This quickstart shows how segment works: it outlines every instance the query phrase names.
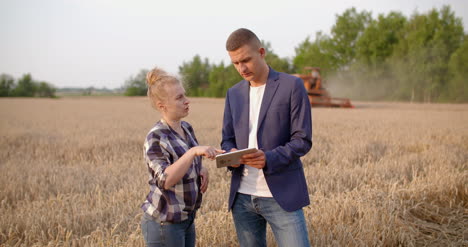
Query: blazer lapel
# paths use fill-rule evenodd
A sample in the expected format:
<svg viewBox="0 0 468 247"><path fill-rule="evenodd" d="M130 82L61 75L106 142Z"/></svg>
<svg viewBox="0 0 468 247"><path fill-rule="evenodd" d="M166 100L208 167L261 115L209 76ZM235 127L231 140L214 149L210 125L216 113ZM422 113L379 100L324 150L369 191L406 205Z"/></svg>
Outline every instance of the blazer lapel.
<svg viewBox="0 0 468 247"><path fill-rule="evenodd" d="M275 94L279 84L279 73L275 71L270 67L268 78L265 89L260 110L258 122L258 127L259 129L266 115L266 113L270 105L272 99Z"/></svg>

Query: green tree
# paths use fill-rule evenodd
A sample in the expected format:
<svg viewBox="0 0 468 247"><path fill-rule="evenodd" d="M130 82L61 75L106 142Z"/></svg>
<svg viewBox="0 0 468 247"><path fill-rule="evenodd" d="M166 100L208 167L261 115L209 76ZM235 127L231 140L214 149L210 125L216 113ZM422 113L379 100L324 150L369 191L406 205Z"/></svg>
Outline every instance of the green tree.
<svg viewBox="0 0 468 247"><path fill-rule="evenodd" d="M294 49L296 54L293 60L293 65L296 69L296 73L304 73L303 68L307 66L319 67L324 69L322 75L322 76L326 76L327 74L336 70L338 65L336 59L333 55L332 45L330 37L325 35L320 32L317 32L314 42L311 42L309 37L308 37Z"/></svg>
<svg viewBox="0 0 468 247"><path fill-rule="evenodd" d="M356 48L357 42L362 34L363 34L366 28L371 21L371 13L365 11L359 12L354 8L347 9L343 14L336 16L336 22L331 31L332 38L331 40L333 48L333 55L336 57L339 68L343 68L353 62L356 56Z"/></svg>
<svg viewBox="0 0 468 247"><path fill-rule="evenodd" d="M124 95L129 96L143 96L147 94L147 91L146 76L149 70L143 69L134 77L132 76L127 80L125 81L124 88Z"/></svg>
<svg viewBox="0 0 468 247"><path fill-rule="evenodd" d="M371 21L371 13L365 11L359 12L354 8L344 10L343 14L336 16L336 21L331 30L331 36L327 36L321 32L316 32L315 39L312 43L309 36L295 49L296 56L293 59L293 65L296 69L296 72L301 73L303 68L306 66L320 67L325 69L322 76L327 76L327 74L332 74L336 71L346 69L356 59L356 50L357 42L363 33L367 26Z"/></svg>
<svg viewBox="0 0 468 247"><path fill-rule="evenodd" d="M398 99L429 102L441 100L445 91L447 90L448 75L448 65L451 55L462 43L464 34L461 19L456 17L448 6L444 6L440 11L433 9L426 14L421 14L415 13L404 27L400 41L396 47L391 59L391 66L398 84L394 96Z"/></svg>
<svg viewBox="0 0 468 247"><path fill-rule="evenodd" d="M452 100L456 102L468 102L468 40L468 36L465 35L464 41L460 47L453 53L450 59L449 66L449 81L446 94L444 96L444 100Z"/></svg>
<svg viewBox="0 0 468 247"><path fill-rule="evenodd" d="M381 15L378 16L377 20L372 20L361 36L359 38L356 44L356 54L357 60L363 64L375 67L381 65L386 59L392 55L394 47L397 45L400 39L402 30L407 21L405 17L399 12L390 12L387 16Z"/></svg>
<svg viewBox="0 0 468 247"><path fill-rule="evenodd" d="M276 54L274 52L269 42L262 41L262 46L265 48L266 52L265 60L269 66L271 66L274 70L287 73L291 73L293 72L290 63L287 58L281 58Z"/></svg>
<svg viewBox="0 0 468 247"><path fill-rule="evenodd" d="M46 82L39 82L37 85L37 96L41 97L45 97L54 98L55 96L56 89L51 85Z"/></svg>
<svg viewBox="0 0 468 247"><path fill-rule="evenodd" d="M15 85L14 80L15 79L11 76L6 74L1 74L0 77L0 97L5 97L12 96L12 91Z"/></svg>
<svg viewBox="0 0 468 247"><path fill-rule="evenodd" d="M232 64L225 66L223 62L218 65L213 65L209 77L210 85L207 96L214 97L224 97L228 89L243 79Z"/></svg>
<svg viewBox="0 0 468 247"><path fill-rule="evenodd" d="M208 58L205 58L203 62L199 55L195 55L191 61L187 63L184 62L182 66L179 66L179 73L181 76L183 81L187 87L187 95L192 96L204 96L204 95L209 87L209 81L208 79L211 68Z"/></svg>
<svg viewBox="0 0 468 247"><path fill-rule="evenodd" d="M388 58L392 55L395 46L398 44L401 31L406 23L406 19L401 13L395 12L390 12L387 16L380 14L376 20L371 20L369 24L357 41L356 46L356 58L349 66L347 70L340 71L338 75L341 80L337 80L341 89L347 88L347 97L358 98L364 100L379 100L390 99L389 92L395 89L393 76L387 62Z"/></svg>
<svg viewBox="0 0 468 247"><path fill-rule="evenodd" d="M35 95L36 91L36 86L30 74L26 74L18 80L17 85L13 90L12 94L13 96L22 97L32 97Z"/></svg>

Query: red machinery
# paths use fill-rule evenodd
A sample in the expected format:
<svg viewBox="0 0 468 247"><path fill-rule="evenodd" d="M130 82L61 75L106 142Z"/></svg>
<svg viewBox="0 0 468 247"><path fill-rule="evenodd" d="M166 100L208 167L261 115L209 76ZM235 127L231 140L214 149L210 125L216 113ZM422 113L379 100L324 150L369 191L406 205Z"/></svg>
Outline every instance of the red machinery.
<svg viewBox="0 0 468 247"><path fill-rule="evenodd" d="M304 85L308 93L308 95L311 106L331 107L354 108L349 99L345 98L335 98L331 97L329 93L326 89L322 87L322 81L320 73L320 68L316 67L305 67L304 69L311 72L307 74L293 74L300 78L304 81Z"/></svg>

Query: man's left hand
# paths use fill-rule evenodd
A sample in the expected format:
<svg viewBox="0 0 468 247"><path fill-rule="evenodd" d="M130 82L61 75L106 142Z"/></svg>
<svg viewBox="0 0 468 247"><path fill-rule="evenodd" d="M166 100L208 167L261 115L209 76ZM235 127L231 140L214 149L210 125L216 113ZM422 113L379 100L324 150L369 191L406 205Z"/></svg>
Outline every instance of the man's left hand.
<svg viewBox="0 0 468 247"><path fill-rule="evenodd" d="M266 163L266 159L265 154L262 150L258 149L257 152L243 155L240 160L241 164L249 165L250 166L258 169L262 169L265 165Z"/></svg>

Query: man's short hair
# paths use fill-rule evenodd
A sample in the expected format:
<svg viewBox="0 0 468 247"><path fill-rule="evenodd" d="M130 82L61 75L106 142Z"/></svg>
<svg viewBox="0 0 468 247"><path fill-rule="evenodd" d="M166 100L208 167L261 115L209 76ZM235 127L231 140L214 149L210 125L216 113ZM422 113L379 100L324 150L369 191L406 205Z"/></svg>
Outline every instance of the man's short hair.
<svg viewBox="0 0 468 247"><path fill-rule="evenodd" d="M253 32L248 29L244 28L240 28L231 33L226 42L226 50L229 51L234 51L240 48L241 46L246 45L251 45L255 48L259 48L261 47L261 43L257 36Z"/></svg>

